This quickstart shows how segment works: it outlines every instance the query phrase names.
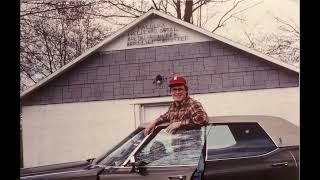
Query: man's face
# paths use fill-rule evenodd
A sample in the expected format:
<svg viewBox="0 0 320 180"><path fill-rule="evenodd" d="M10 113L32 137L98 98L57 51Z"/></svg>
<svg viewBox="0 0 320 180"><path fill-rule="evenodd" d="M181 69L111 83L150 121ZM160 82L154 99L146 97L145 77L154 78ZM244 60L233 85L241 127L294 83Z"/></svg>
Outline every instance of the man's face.
<svg viewBox="0 0 320 180"><path fill-rule="evenodd" d="M174 101L181 101L187 96L187 92L184 85L177 85L179 86L175 86L171 88L171 93Z"/></svg>

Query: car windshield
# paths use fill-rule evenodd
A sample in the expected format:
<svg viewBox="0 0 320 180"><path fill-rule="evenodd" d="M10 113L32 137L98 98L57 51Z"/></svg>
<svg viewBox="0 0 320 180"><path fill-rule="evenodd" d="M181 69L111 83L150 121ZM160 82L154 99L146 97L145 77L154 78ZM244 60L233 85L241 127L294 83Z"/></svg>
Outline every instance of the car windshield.
<svg viewBox="0 0 320 180"><path fill-rule="evenodd" d="M119 166L127 159L130 154L141 142L144 138L145 137L143 131L142 127L141 129L138 129L135 131L121 142L108 153L107 152L107 156L102 159L98 164L108 166Z"/></svg>
<svg viewBox="0 0 320 180"><path fill-rule="evenodd" d="M163 128L159 128L156 135L146 144L135 155L135 161L142 161L150 166L155 166L178 165L194 165L198 163L204 143L204 126L203 128L188 130L180 130L173 134L166 132Z"/></svg>

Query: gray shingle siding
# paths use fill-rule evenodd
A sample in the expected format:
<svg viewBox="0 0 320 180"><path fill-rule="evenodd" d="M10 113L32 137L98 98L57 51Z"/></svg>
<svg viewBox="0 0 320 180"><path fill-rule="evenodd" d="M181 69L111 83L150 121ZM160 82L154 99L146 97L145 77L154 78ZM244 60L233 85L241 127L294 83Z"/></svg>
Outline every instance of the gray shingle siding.
<svg viewBox="0 0 320 180"><path fill-rule="evenodd" d="M23 102L27 105L78 102L130 98L167 96L169 93L167 86L167 78L165 83L161 85L157 85L153 83L154 77L158 74L170 79L172 72L179 75L185 76L188 81L190 94L229 91L260 89L272 88L293 87L298 86L298 74L276 65L266 62L260 58L217 41L211 41L205 42L136 49L120 50L92 55L82 62L63 74L31 94Z"/></svg>

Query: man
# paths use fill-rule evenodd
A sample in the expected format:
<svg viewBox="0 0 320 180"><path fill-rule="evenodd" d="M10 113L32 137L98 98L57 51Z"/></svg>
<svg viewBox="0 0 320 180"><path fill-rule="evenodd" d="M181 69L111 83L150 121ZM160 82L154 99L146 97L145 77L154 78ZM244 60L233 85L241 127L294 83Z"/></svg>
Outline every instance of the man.
<svg viewBox="0 0 320 180"><path fill-rule="evenodd" d="M169 82L170 91L173 98L173 103L171 103L167 112L149 124L144 131L145 135L147 135L153 132L156 126L156 125L160 124L164 122L170 122L170 125L166 129L166 131L172 133L179 129L186 128L199 127L204 125L208 122L208 118L207 114L204 110L200 102L197 101L188 96L188 88L186 80L180 76L174 76Z"/></svg>

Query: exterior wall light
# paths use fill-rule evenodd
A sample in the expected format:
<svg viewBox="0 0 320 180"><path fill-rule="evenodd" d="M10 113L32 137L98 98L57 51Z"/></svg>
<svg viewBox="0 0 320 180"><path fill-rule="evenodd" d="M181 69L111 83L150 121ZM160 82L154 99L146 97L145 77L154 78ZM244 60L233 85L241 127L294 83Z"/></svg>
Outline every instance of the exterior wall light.
<svg viewBox="0 0 320 180"><path fill-rule="evenodd" d="M158 84L156 85L161 85L163 82L164 79L160 74L156 76L153 82L154 83Z"/></svg>

